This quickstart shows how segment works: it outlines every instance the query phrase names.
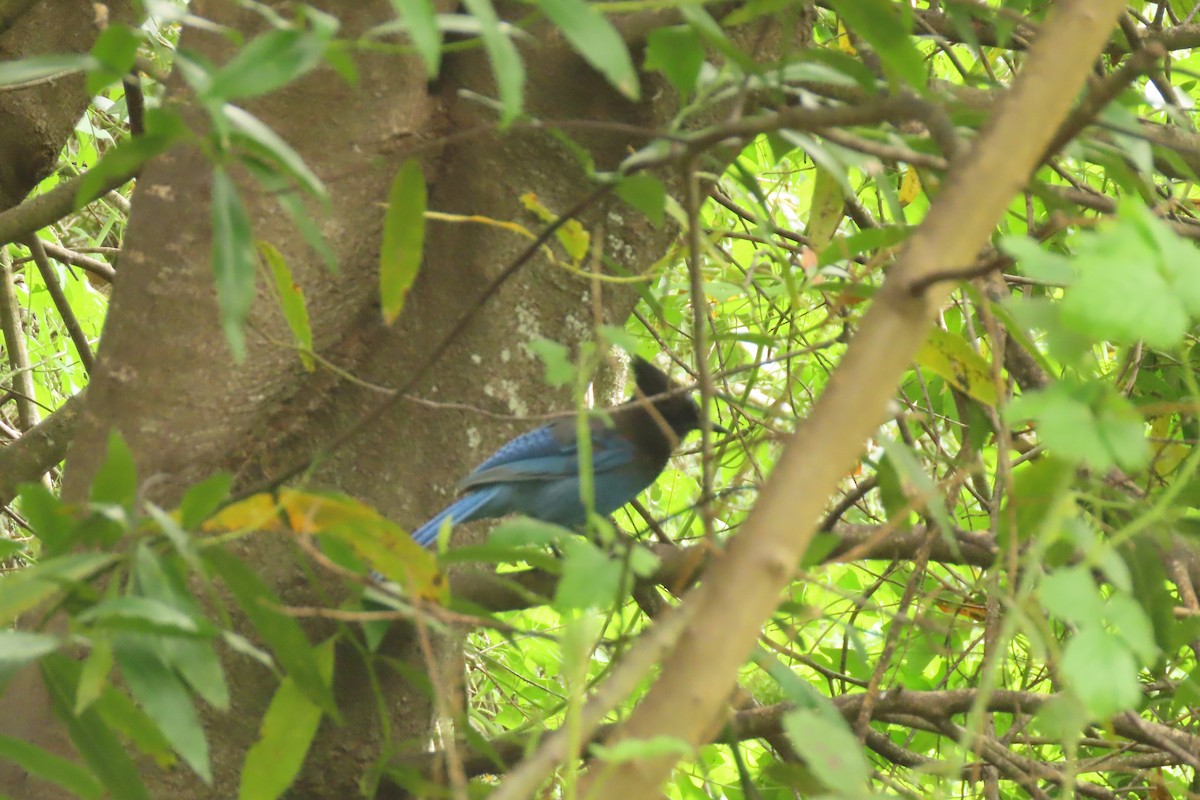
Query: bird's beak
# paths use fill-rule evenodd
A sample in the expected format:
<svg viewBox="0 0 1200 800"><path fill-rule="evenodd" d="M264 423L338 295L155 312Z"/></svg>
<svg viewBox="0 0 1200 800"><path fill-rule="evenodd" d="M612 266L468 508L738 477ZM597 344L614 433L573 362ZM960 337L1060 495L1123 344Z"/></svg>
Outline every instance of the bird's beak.
<svg viewBox="0 0 1200 800"><path fill-rule="evenodd" d="M716 433L724 434L729 435L730 431L724 427L716 423L710 422L710 430Z"/></svg>

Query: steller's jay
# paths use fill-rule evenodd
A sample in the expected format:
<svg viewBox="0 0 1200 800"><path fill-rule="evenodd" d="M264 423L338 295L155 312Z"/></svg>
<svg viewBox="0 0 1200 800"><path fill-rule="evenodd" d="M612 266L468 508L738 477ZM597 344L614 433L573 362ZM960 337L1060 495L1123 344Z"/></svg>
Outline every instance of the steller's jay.
<svg viewBox="0 0 1200 800"><path fill-rule="evenodd" d="M464 494L412 533L415 542L432 548L444 520L457 524L515 513L570 528L584 525L587 514L581 497L577 427L575 418L565 418L525 433L505 444L458 484ZM636 396L605 415L589 420L595 513L605 517L636 498L662 472L678 442L692 431L700 428L700 410L690 397L676 394L647 401ZM635 357L633 365L637 388L647 399L679 388L665 373L641 358ZM726 432L715 424L712 429Z"/></svg>

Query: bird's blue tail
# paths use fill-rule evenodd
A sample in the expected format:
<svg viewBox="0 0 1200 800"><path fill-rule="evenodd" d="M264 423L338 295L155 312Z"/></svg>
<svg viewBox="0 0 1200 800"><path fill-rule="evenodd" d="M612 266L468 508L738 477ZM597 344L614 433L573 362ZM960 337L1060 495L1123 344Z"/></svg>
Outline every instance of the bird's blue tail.
<svg viewBox="0 0 1200 800"><path fill-rule="evenodd" d="M445 508L413 532L411 536L419 544L427 548L434 547L443 521L448 518L456 525L486 516L486 514L479 514L480 510L503 489L499 485L480 488L467 494Z"/></svg>

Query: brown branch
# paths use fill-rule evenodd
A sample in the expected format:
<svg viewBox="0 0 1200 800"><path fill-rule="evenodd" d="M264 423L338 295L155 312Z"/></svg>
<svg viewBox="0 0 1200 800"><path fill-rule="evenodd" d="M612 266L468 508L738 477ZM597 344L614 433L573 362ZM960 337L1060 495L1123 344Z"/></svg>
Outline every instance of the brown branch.
<svg viewBox="0 0 1200 800"><path fill-rule="evenodd" d="M86 372L91 376L94 366L94 359L89 341L78 320L59 282L57 273L48 258L41 239L34 235L25 238L25 244L29 249L53 302L75 347Z"/></svg>
<svg viewBox="0 0 1200 800"><path fill-rule="evenodd" d="M658 678L614 740L670 736L697 744L721 709L751 648L810 541L825 499L858 458L863 443L886 416L886 405L920 345L940 304L950 295L944 283L914 299L907 291L912 282L948 263L967 263L975 257L1068 113L1068 108L1125 4L1116 0L1065 0L1057 4L997 115L975 141L969 155L959 161L926 218L891 271L814 410L786 450L742 531L680 608L697 608L686 632L663 665ZM589 771L582 792L633 800L654 797L679 755L664 755ZM522 765L509 774L492 797L503 800L527 796L546 775L544 758L535 766Z"/></svg>
<svg viewBox="0 0 1200 800"><path fill-rule="evenodd" d="M11 267L11 261L7 250L0 248L0 330L3 334L9 365L13 371L12 378L20 426L24 431L31 428L39 422L36 406L32 401L35 391L20 313L21 309L17 300Z"/></svg>
<svg viewBox="0 0 1200 800"><path fill-rule="evenodd" d="M12 443L0 449L0 505L6 505L12 501L20 484L36 481L65 457L68 446L73 439L83 401L83 392L71 397L60 407Z"/></svg>
<svg viewBox="0 0 1200 800"><path fill-rule="evenodd" d="M62 182L46 193L30 198L18 205L0 213L0 246L13 242L55 222L110 191L123 185L134 177L133 172L111 176L86 197L78 197L79 189L90 172L68 180Z"/></svg>

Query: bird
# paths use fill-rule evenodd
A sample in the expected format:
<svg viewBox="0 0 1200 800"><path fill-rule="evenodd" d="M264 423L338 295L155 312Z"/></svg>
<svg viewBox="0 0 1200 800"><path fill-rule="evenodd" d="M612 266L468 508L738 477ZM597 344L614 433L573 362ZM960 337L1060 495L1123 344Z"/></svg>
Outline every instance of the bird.
<svg viewBox="0 0 1200 800"><path fill-rule="evenodd" d="M581 528L587 520L587 511L580 495L581 482L576 419L568 416L525 433L503 445L458 484L459 497L410 534L418 544L432 549L446 519L455 525L477 520L519 514L568 528ZM690 396L678 393L679 386L666 374L641 356L633 358L633 370L638 393L606 414L589 418L595 513L605 517L633 500L655 481L682 438L701 427L700 409ZM725 428L711 424L711 429L726 434Z"/></svg>

